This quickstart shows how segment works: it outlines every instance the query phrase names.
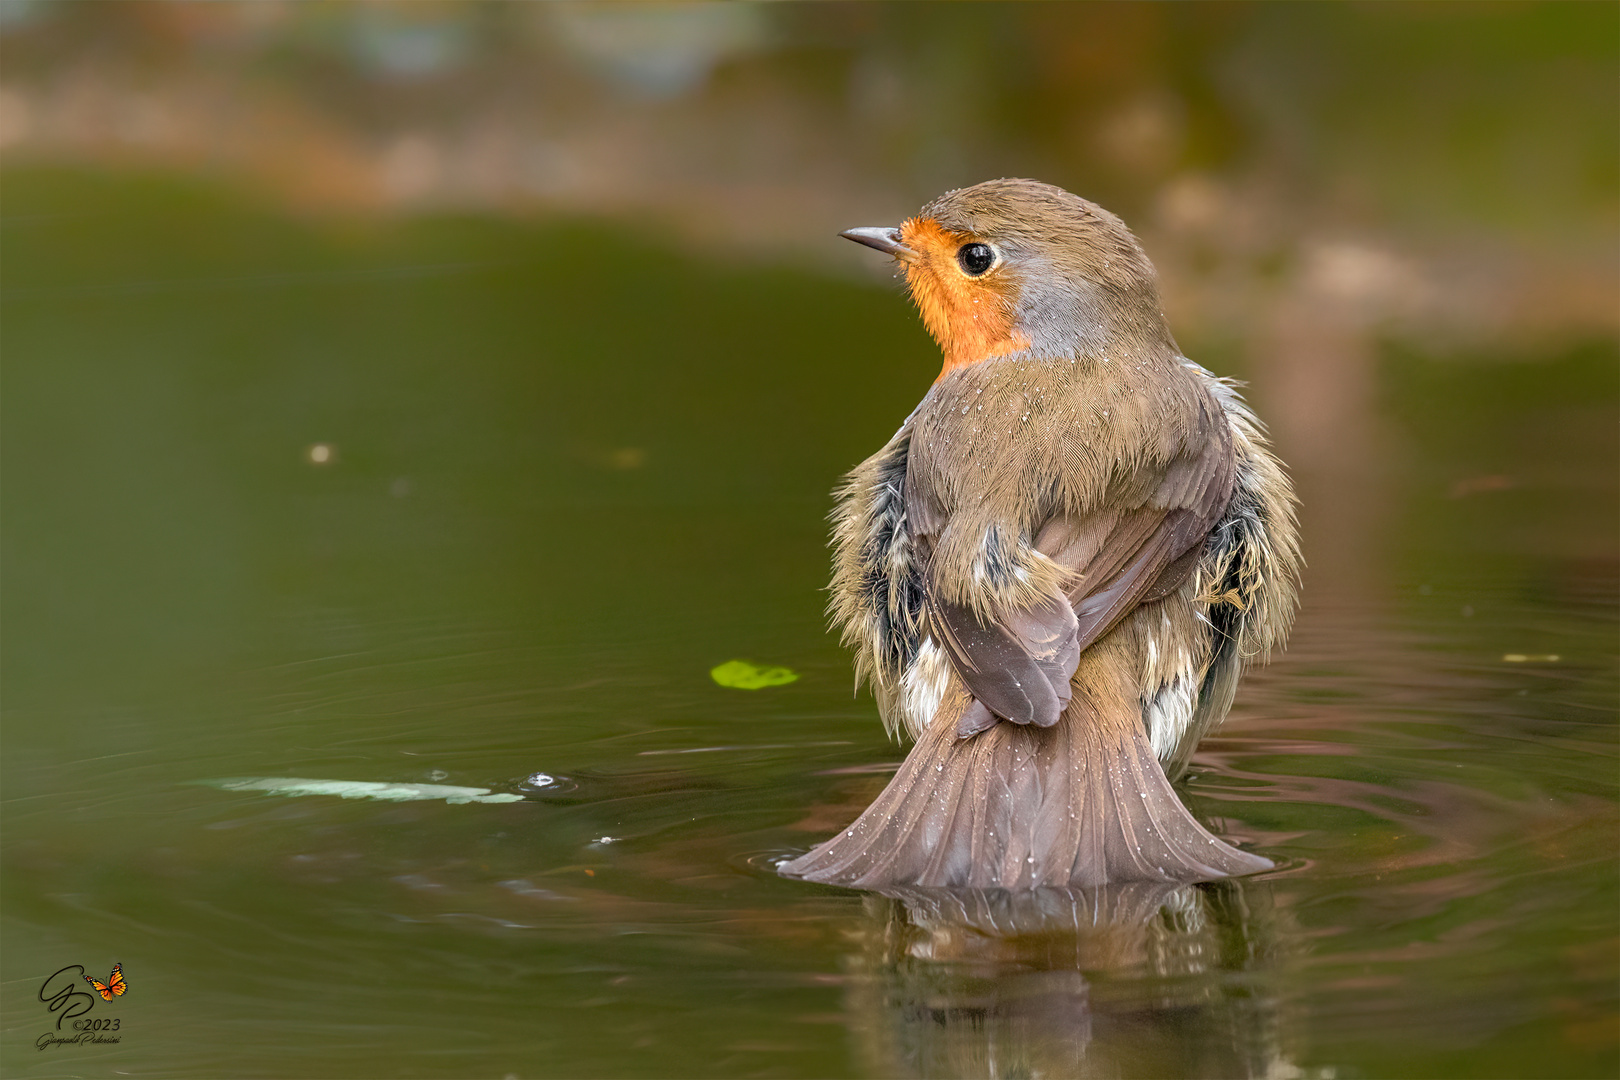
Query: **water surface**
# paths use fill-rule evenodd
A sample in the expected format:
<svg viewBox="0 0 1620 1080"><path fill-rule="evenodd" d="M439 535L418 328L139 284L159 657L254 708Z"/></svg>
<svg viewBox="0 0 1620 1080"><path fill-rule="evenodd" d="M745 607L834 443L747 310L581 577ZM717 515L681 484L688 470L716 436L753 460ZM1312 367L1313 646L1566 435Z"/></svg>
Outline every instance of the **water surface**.
<svg viewBox="0 0 1620 1080"><path fill-rule="evenodd" d="M1230 720L1201 750L1185 796L1212 829L1279 862L1271 874L1192 888L992 897L878 897L779 879L771 868L852 819L900 759L822 622L826 493L839 473L883 442L928 383L936 360L898 294L769 265L723 265L603 227L472 218L341 226L282 218L206 186L14 172L6 186L4 505L4 1069L8 1076L1603 1076L1614 1070L1617 960L1615 351L1565 342L1487 359L1386 350L1378 422L1392 454L1351 476L1301 476L1306 511L1355 499L1354 531L1314 564L1292 649L1246 681ZM102 979L119 962L130 992L87 1015L120 1019L118 1044L35 1047L55 1021L37 995L45 975L75 963ZM506 803L384 802L218 789L198 783L236 776L458 785L523 796ZM708 669L732 658L794 668L798 681L752 692L716 686Z"/></svg>

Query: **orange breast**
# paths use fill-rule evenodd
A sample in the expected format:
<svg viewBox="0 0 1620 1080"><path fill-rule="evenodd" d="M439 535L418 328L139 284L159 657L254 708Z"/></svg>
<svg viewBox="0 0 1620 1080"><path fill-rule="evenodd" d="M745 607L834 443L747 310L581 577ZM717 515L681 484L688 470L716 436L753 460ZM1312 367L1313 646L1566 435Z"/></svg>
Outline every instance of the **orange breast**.
<svg viewBox="0 0 1620 1080"><path fill-rule="evenodd" d="M980 278L970 278L961 271L955 258L960 247L976 238L946 229L933 219L911 218L901 225L902 242L916 254L905 260L906 281L928 330L945 354L940 377L956 368L1029 347L1029 339L1013 328L1016 287L1004 267L994 267Z"/></svg>

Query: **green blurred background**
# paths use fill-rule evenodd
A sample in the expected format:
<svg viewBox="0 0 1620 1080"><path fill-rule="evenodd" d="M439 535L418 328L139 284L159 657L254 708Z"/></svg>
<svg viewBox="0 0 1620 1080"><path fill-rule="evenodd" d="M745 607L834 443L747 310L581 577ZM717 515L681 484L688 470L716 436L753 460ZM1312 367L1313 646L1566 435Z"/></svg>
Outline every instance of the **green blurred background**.
<svg viewBox="0 0 1620 1080"><path fill-rule="evenodd" d="M697 4L5 2L0 4L0 712L3 729L3 1068L13 1076L1611 1075L1620 1050L1616 755L1620 356L1620 9L1610 4ZM1296 647L1250 681L1187 789L1201 814L1281 861L1277 874L1182 896L1114 945L1056 960L974 952L913 910L773 878L769 865L851 819L896 757L822 623L827 494L838 476L884 441L930 383L939 362L884 261L833 234L897 221L942 190L1001 175L1032 175L1091 197L1126 217L1160 269L1170 322L1188 356L1245 380L1301 490L1309 574ZM285 800L194 786L229 775L454 783L525 794L507 806ZM35 1047L54 1023L37 991L55 969L125 967L121 1043ZM799 682L751 693L715 687L707 669L733 657L793 667Z"/></svg>

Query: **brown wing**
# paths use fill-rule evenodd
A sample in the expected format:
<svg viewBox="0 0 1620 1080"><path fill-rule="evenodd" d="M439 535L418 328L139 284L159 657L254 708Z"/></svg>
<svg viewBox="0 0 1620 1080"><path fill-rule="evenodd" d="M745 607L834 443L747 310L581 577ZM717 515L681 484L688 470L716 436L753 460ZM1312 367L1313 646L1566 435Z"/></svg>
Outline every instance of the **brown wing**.
<svg viewBox="0 0 1620 1080"><path fill-rule="evenodd" d="M989 728L999 717L1021 724L1054 725L1069 699L1069 682L1081 653L1138 605L1163 597L1182 584L1194 568L1205 540L1230 501L1235 472L1230 436L1223 430L1197 454L1173 461L1156 487L1137 506L1106 509L1087 515L1059 515L1037 533L1035 548L1075 574L1064 604L1056 598L1037 608L1007 613L988 625L968 608L946 602L930 588L925 597L930 623L955 669L975 698L959 722L958 735L967 736Z"/></svg>
<svg viewBox="0 0 1620 1080"><path fill-rule="evenodd" d="M975 698L959 723L958 735L972 735L993 725L997 716L1019 723L1052 726L1070 700L1069 680L1077 665L1080 650L1076 636L1077 623L1073 607L1058 595L1039 607L1007 613L996 623L987 624L968 608L945 601L930 589L924 596L935 634L954 667L970 688Z"/></svg>

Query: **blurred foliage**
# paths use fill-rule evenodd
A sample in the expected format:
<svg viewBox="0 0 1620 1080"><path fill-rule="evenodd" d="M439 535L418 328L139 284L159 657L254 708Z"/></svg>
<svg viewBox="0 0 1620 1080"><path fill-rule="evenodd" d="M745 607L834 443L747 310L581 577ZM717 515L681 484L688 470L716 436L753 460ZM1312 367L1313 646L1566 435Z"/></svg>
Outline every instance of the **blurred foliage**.
<svg viewBox="0 0 1620 1080"><path fill-rule="evenodd" d="M727 187L765 183L808 165L846 201L877 178L912 205L944 188L1008 173L1034 174L1088 194L1132 219L1148 212L1162 184L1188 171L1263 176L1296 213L1396 222L1403 228L1567 233L1616 226L1620 195L1619 12L1613 4L1425 3L708 4L292 3L193 4L155 0L12 3L0 50L13 93L89 93L81 83L126 87L130 97L100 124L36 101L17 148L152 152L195 163L241 161L244 136L294 149L313 140L347 143L356 159L377 157L377 138L414 129L453 138L503 130L582 160L572 180L523 175L546 168L516 154L494 189L546 202L603 179L591 142L606 137L623 163L657 164L665 182L701 177ZM214 94L215 122L185 134L180 118L164 134L165 93ZM626 115L675 126L695 138L624 147ZM724 139L760 133L750 102L772 119L768 152ZM609 175L617 196L641 205L650 199L630 177ZM253 113L267 93L280 103L268 118ZM228 132L226 117L251 117L248 131ZM847 159L833 166L812 159L830 151Z"/></svg>

